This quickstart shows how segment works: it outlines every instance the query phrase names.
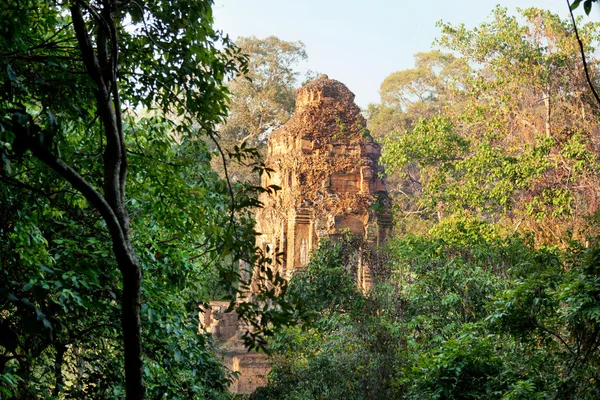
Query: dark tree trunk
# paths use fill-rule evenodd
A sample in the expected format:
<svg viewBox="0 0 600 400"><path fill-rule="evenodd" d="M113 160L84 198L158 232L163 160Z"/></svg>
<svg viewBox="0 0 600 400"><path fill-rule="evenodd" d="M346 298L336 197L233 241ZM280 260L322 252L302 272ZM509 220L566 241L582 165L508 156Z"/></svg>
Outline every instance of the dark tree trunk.
<svg viewBox="0 0 600 400"><path fill-rule="evenodd" d="M66 346L62 343L58 343L55 347L56 351L55 364L54 363L55 386L51 396L55 397L59 397L58 396L64 384L64 380L62 372L62 366L64 359L64 354L66 350Z"/></svg>
<svg viewBox="0 0 600 400"><path fill-rule="evenodd" d="M32 148L33 153L80 191L105 220L111 237L115 257L123 278L123 288L121 302L121 317L124 351L126 398L130 400L144 399L145 390L143 371L140 311L140 299L142 276L141 267L135 255L129 236L129 220L125 205L125 184L127 173L127 162L118 85L118 44L113 14L117 6L115 0L104 0L102 10L96 10L84 2L76 3L70 8L74 28L84 64L88 74L95 84L97 113L103 126L106 140L106 148L103 156L104 164L103 194L101 194L71 167L42 147L34 144ZM82 6L89 14L90 22L96 26L88 27L82 11ZM90 39L89 32L97 31L95 43Z"/></svg>
<svg viewBox="0 0 600 400"><path fill-rule="evenodd" d="M143 378L143 369L141 337L140 303L141 281L142 277L141 268L135 257L127 260L128 265L120 265L123 272L122 313L122 325L124 342L125 356L126 391L128 400L137 399L143 399L145 390Z"/></svg>

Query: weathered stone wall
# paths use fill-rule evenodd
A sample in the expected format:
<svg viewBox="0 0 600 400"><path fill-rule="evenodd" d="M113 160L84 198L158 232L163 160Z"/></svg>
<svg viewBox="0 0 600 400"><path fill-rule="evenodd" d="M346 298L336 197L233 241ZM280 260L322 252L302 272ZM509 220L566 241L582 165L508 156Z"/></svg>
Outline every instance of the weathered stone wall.
<svg viewBox="0 0 600 400"><path fill-rule="evenodd" d="M354 95L344 84L323 75L298 90L295 114L287 124L269 137L266 165L274 171L263 177L262 186L278 185L281 189L273 195L263 194L260 199L264 206L256 213L257 231L261 233L256 242L267 254L285 253L281 264L274 263L273 267L278 269L283 277L289 279L294 271L306 265L311 251L315 249L321 239L335 240L347 232L376 245L384 242L391 226L388 201L385 191L385 181L379 176L383 169L379 166L380 146L372 140L366 129L366 122L354 100ZM240 373L240 377L230 388L233 393L250 393L266 382L265 377L270 368L266 355L245 351L240 337L248 327L240 324L235 313L225 313L228 303L214 301L208 310L201 312L201 327L212 333L227 367ZM357 251L356 264L357 286L366 291L371 287L371 274L366 263L361 263L361 254Z"/></svg>
<svg viewBox="0 0 600 400"><path fill-rule="evenodd" d="M294 116L285 126L270 136L266 165L275 171L263 177L263 186L275 185L282 188L275 195L263 194L260 199L265 206L256 214L257 230L262 233L257 243L265 249L285 253L285 257L280 267L282 275L289 278L294 270L306 265L310 252L316 248L320 239L329 238L334 240L342 234L348 232L378 244L385 240L390 227L389 210L385 193L385 183L380 176L382 169L379 165L380 146L372 140L366 128L366 122L354 100L354 94L342 83L323 75L299 89ZM385 202L379 213L373 210L377 202ZM368 287L368 282L359 282L360 287Z"/></svg>
<svg viewBox="0 0 600 400"><path fill-rule="evenodd" d="M218 347L218 355L230 371L239 373L238 379L234 380L228 389L233 393L242 394L250 394L257 388L266 385L266 376L270 368L270 363L267 355L263 353L249 352L243 344L242 335L249 327L239 322L236 312L226 312L230 302L213 301L207 309L200 312L200 328L211 333Z"/></svg>

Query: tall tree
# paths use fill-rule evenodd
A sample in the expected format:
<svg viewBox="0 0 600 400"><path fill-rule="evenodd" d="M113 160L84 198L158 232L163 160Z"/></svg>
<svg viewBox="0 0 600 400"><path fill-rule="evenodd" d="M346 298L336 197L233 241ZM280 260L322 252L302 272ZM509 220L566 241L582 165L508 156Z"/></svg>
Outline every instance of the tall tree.
<svg viewBox="0 0 600 400"><path fill-rule="evenodd" d="M298 63L308 59L303 42L290 42L284 41L274 36L263 39L259 39L255 37L241 37L236 40L236 44L248 57L248 72L229 83L228 87L231 93L231 102L228 117L226 123L220 130L221 136L239 144L243 142L253 145L265 143L267 137L270 132L282 126L292 115L295 103L295 93L300 73L295 69Z"/></svg>
<svg viewBox="0 0 600 400"><path fill-rule="evenodd" d="M211 0L153 0L143 4L110 0L75 1L64 3L51 0L8 0L0 6L3 30L0 40L0 61L2 65L0 108L3 174L7 173L14 158L33 156L70 184L102 218L102 226L109 234L112 250L120 275L120 297L126 395L127 399L142 399L145 393L142 338L140 319L142 267L133 243L126 184L130 175L130 147L126 136L131 133L124 122L126 111L140 105L161 115L177 116L178 122L170 133L161 130L161 134L191 139L202 134L215 135L215 126L225 117L227 97L223 81L237 72L238 49L212 29ZM68 144L73 137L96 142L97 152L82 154Z"/></svg>
<svg viewBox="0 0 600 400"><path fill-rule="evenodd" d="M3 261L0 283L1 325L4 330L0 342L0 393L17 398L35 397L96 398L123 397L122 333L119 324L120 309L117 301L122 287L111 251L110 238L100 216L92 210L83 197L35 158L24 156L20 162L13 164L11 173L0 177L0 203L4 204L0 218L0 257ZM132 242L144 271L141 299L141 314L145 384L148 397L180 395L189 398L218 398L226 393L227 375L212 352L209 338L198 331L198 305L218 296L222 299L233 297L232 287L221 280L237 270L235 256L252 262L251 254L241 255L240 251L253 252L253 234L248 216L238 213L235 226L230 227L228 210L230 202L227 186L210 168L208 149L201 140L176 141L169 134L173 124L158 117L140 119L128 116L124 121L131 168L128 190L128 208L132 217ZM78 167L96 180L101 161L90 156L98 152L99 128L94 127L89 130L73 132L61 142L61 154L75 154Z"/></svg>
<svg viewBox="0 0 600 400"><path fill-rule="evenodd" d="M389 75L382 83L380 87L381 104L369 104L368 114L369 118L369 128L374 137L381 139L395 131L401 131L412 128L419 118L426 118L442 112L449 107L458 107L460 99L456 97L457 89L460 88L469 69L466 59L438 50L427 51L415 54L415 67L410 69L397 71Z"/></svg>
<svg viewBox="0 0 600 400"><path fill-rule="evenodd" d="M251 37L239 37L235 43L248 58L247 71L227 84L231 95L231 100L228 117L219 130L219 135L224 148L236 154L235 147L242 147L256 148L258 153L264 156L266 142L269 134L284 125L291 116L294 110L297 84L301 73L296 69L299 63L307 59L304 43L284 41L274 36L262 39ZM251 169L235 164L230 166L232 177L236 180L243 181L251 179ZM216 161L212 164L218 171L223 169Z"/></svg>

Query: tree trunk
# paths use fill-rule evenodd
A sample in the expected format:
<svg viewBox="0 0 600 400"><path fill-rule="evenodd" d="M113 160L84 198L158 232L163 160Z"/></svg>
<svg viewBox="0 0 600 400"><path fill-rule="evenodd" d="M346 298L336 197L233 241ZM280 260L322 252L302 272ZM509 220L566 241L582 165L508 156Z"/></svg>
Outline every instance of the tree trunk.
<svg viewBox="0 0 600 400"><path fill-rule="evenodd" d="M123 275L122 310L121 320L122 325L124 345L126 388L127 400L132 400L143 399L145 390L143 375L143 369L141 337L140 303L141 283L142 275L139 263L134 256L128 257L124 260L118 260Z"/></svg>
<svg viewBox="0 0 600 400"><path fill-rule="evenodd" d="M125 184L127 173L127 156L121 114L120 96L118 86L118 62L119 50L113 13L117 8L117 2L113 0L103 0L102 23L96 27L97 35L95 42L90 39L89 32L94 30L87 27L79 4L74 4L71 8L73 24L87 73L96 85L96 96L97 112L104 129L106 146L103 157L104 163L103 196L99 193L70 167L61 164L60 160L56 161L57 166L64 169L63 174L86 198L100 213L107 224L112 241L114 254L123 277L123 289L121 302L124 351L126 396L127 400L144 399L145 389L143 375L140 311L140 300L142 273L140 265L133 250L129 236L129 221L125 203ZM92 12L88 5L87 10Z"/></svg>
<svg viewBox="0 0 600 400"><path fill-rule="evenodd" d="M142 278L141 267L135 255L129 239L129 225L124 202L119 200L118 210L114 210L109 204L106 198L97 191L82 177L72 168L34 142L31 147L33 154L60 175L85 197L95 209L99 211L107 225L112 241L114 254L123 277L123 289L121 302L122 312L122 323L124 346L126 393L127 400L136 400L144 398L145 386L144 387L141 342L140 303L141 283ZM112 184L118 189L118 180Z"/></svg>
<svg viewBox="0 0 600 400"><path fill-rule="evenodd" d="M55 381L55 385L52 396L57 398L64 384L64 380L62 372L62 366L64 358L64 354L66 350L66 346L62 343L58 343L55 347L56 351L55 363L54 368Z"/></svg>
<svg viewBox="0 0 600 400"><path fill-rule="evenodd" d="M550 91L548 87L548 92L544 94L544 102L546 111L545 120L545 133L547 137L551 137L551 108Z"/></svg>

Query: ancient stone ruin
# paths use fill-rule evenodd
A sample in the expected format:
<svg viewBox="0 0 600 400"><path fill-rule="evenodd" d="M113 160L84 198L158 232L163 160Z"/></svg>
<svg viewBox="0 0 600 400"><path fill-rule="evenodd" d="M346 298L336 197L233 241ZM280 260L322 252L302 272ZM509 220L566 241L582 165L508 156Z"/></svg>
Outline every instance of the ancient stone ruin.
<svg viewBox="0 0 600 400"><path fill-rule="evenodd" d="M273 133L269 138L266 165L275 171L263 177L263 186L276 185L282 188L274 195L263 194L260 199L265 206L256 213L257 231L262 233L257 244L267 251L283 252L285 256L280 266L283 277L289 278L295 270L306 265L310 252L316 248L321 239L336 239L347 232L378 244L384 241L390 226L384 180L379 176L383 171L378 162L380 155L380 146L374 142L366 129L366 122L354 100L354 94L342 83L322 75L298 90L294 116L283 128ZM358 285L366 290L370 284L368 271L359 271Z"/></svg>
<svg viewBox="0 0 600 400"><path fill-rule="evenodd" d="M282 189L273 194L263 194L260 199L265 206L256 213L257 231L261 233L256 242L267 254L284 253L283 260L272 265L288 280L296 269L306 266L311 253L322 239L336 240L343 235L351 234L377 246L385 240L391 225L385 182L380 176L383 171L379 164L380 146L373 141L366 129L366 122L354 100L354 94L342 83L322 75L298 90L294 115L286 125L269 137L266 165L274 171L263 176L263 186L276 185ZM225 313L226 303L213 302L210 309L201 314L202 326L212 333L229 368L240 373L240 377L231 389L234 393L250 393L265 383L265 376L270 367L266 355L245 351L240 338L245 328L239 325L235 313ZM367 291L372 283L368 264L359 260L357 264L357 285Z"/></svg>

